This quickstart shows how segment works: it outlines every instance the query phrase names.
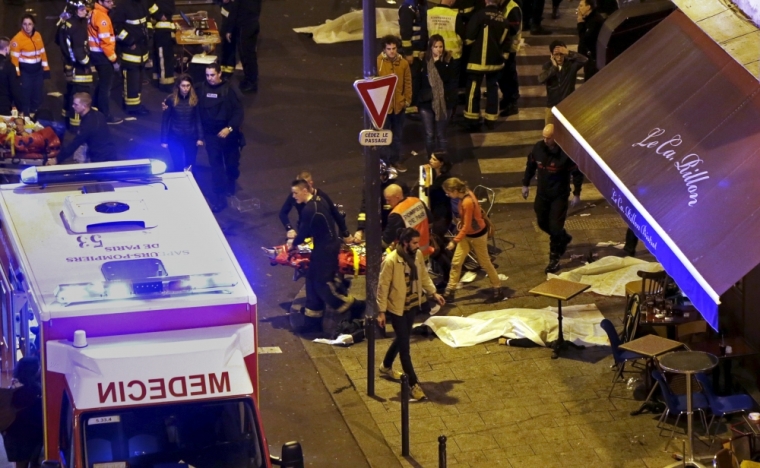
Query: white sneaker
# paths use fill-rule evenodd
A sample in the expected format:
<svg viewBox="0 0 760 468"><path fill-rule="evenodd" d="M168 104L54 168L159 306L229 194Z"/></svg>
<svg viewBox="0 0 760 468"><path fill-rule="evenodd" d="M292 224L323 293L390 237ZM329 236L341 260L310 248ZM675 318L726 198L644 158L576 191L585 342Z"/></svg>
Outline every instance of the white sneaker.
<svg viewBox="0 0 760 468"><path fill-rule="evenodd" d="M438 313L440 311L441 307L440 305L436 303L431 309L430 311L430 315L434 315Z"/></svg>

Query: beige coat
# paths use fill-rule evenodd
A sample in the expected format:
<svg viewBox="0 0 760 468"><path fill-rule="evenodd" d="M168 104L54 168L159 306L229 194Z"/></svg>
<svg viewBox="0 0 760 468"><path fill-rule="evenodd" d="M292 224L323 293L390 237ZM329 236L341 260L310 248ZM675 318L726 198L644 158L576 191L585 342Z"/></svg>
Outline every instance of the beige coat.
<svg viewBox="0 0 760 468"><path fill-rule="evenodd" d="M378 313L390 312L396 315L403 315L406 298L406 285L405 274L409 269L402 257L394 250L384 258L380 275L377 295ZM436 292L435 286L428 273L422 252L417 249L415 260L418 276L416 288L419 292L419 306L421 306L425 296L433 296Z"/></svg>
<svg viewBox="0 0 760 468"><path fill-rule="evenodd" d="M410 68L408 62L398 54L394 60L389 59L383 51L377 58L377 71L379 77L395 74L398 78L394 92L393 100L389 106L388 114L398 114L404 111L404 109L410 105L412 100L412 81Z"/></svg>

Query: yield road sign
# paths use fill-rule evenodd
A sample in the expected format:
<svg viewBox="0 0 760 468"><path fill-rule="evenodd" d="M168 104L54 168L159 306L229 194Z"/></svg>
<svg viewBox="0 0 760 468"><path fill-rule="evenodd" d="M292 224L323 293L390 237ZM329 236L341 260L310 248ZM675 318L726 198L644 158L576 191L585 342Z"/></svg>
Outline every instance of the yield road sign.
<svg viewBox="0 0 760 468"><path fill-rule="evenodd" d="M388 75L382 77L355 81L354 86L362 101L366 110L370 117L376 129L381 129L384 125L389 107L392 100L398 78L396 75Z"/></svg>
<svg viewBox="0 0 760 468"><path fill-rule="evenodd" d="M359 141L362 146L387 146L391 144L392 140L392 132L389 130L362 130L359 137Z"/></svg>

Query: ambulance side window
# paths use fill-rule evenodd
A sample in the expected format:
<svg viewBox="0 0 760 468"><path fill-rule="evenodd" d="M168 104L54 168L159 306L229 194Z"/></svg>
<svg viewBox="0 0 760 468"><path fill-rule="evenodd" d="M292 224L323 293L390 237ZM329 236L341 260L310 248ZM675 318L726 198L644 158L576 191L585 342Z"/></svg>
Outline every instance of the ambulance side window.
<svg viewBox="0 0 760 468"><path fill-rule="evenodd" d="M73 457L73 409L69 400L68 393L64 391L61 409L61 417L59 441L59 451L63 467L69 468L73 467L72 461Z"/></svg>

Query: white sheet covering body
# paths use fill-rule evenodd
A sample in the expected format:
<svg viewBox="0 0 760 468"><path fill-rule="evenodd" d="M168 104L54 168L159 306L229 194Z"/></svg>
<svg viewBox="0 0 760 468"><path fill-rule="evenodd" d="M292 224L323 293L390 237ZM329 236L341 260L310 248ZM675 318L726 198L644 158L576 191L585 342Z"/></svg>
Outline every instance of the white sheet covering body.
<svg viewBox="0 0 760 468"><path fill-rule="evenodd" d="M642 280L636 273L641 270L649 272L663 271L661 264L654 262L648 262L631 257L622 257L608 256L570 271L564 272L558 275L548 274L547 278L557 278L591 285L592 287L586 291L606 296L625 296L625 285L630 282Z"/></svg>
<svg viewBox="0 0 760 468"><path fill-rule="evenodd" d="M299 33L312 34L314 41L319 44L327 44L352 41L358 41L363 39L363 10L358 10L343 15L334 20L328 20L322 25L297 28L293 28L295 32ZM381 38L386 35L400 36L398 17L398 8L376 8L376 34L377 38Z"/></svg>
<svg viewBox="0 0 760 468"><path fill-rule="evenodd" d="M452 347L460 347L471 346L503 337L512 338L527 338L541 346L556 340L558 335L557 307L550 307L545 309L530 309L516 308L476 313L468 317L457 317L437 316L429 318L424 324L429 326L443 342ZM604 346L608 344L607 335L599 325L604 318L595 304L563 306L563 333L565 340L579 345L596 346Z"/></svg>

